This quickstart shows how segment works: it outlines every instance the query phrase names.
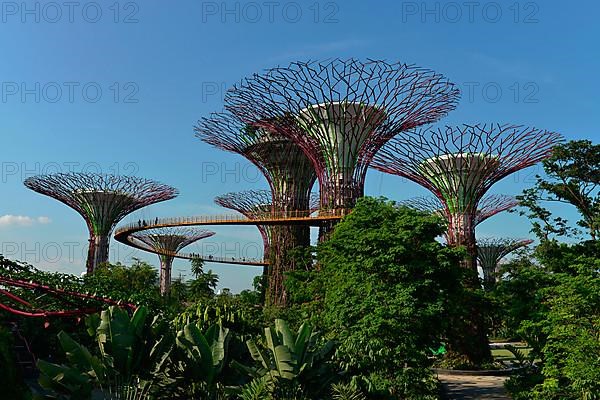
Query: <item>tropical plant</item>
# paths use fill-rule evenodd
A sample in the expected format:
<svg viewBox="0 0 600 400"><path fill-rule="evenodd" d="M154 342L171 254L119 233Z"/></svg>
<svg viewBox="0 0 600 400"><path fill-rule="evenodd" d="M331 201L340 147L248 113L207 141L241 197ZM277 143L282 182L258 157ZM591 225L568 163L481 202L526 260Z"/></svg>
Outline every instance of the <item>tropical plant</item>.
<svg viewBox="0 0 600 400"><path fill-rule="evenodd" d="M332 400L368 400L365 396L358 388L351 384L347 383L338 383L332 385Z"/></svg>
<svg viewBox="0 0 600 400"><path fill-rule="evenodd" d="M172 387L177 388L173 391L182 398L218 399L224 396L224 387L219 379L226 362L227 348L229 340L229 329L216 325L211 326L203 335L195 324L189 324L177 333L173 364L174 364L173 373L177 377L174 381Z"/></svg>
<svg viewBox="0 0 600 400"><path fill-rule="evenodd" d="M314 398L323 393L328 393L331 382L337 378L331 359L333 355L334 344L331 340L323 342L319 333L307 323L303 324L296 334L292 333L286 321L277 318L273 327L265 328L263 341L259 342L253 339L248 340L246 344L255 363L249 367L233 361L233 365L251 377L253 381L241 390L247 395L266 392L275 398Z"/></svg>
<svg viewBox="0 0 600 400"><path fill-rule="evenodd" d="M37 361L41 374L39 380L40 385L49 392L44 398L51 399L89 399L93 394L104 399L126 399L131 400L146 399L155 387L163 385L166 380L165 369L172 347L170 339L164 332L164 326L155 318L152 322L148 322L148 309L144 307L138 308L130 319L126 311L116 307L112 307L98 315L91 316L87 319L88 333L96 339L98 347L96 356L64 332L59 333L59 340L66 357L66 362L60 365L41 360Z"/></svg>

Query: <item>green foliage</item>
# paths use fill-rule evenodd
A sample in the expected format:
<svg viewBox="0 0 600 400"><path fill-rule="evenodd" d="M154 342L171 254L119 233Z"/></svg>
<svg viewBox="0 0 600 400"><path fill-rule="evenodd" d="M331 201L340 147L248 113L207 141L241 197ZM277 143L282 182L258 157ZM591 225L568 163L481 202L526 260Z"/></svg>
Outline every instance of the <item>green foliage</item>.
<svg viewBox="0 0 600 400"><path fill-rule="evenodd" d="M234 366L245 373L254 380L242 390L244 398L261 398L266 393L275 398L317 398L322 394L327 392L332 381L336 378L331 361L334 345L330 340L322 343L319 333L315 332L312 326L306 323L301 326L297 333L293 334L284 320L277 319L273 327L266 327L261 342L251 339L246 342L249 351L254 361L254 366L249 367L233 361ZM280 397L285 395L290 397Z"/></svg>
<svg viewBox="0 0 600 400"><path fill-rule="evenodd" d="M332 385L332 400L367 400L365 396L361 392L359 389L352 385L347 383L338 383Z"/></svg>
<svg viewBox="0 0 600 400"><path fill-rule="evenodd" d="M500 288L511 289L503 294L506 299L513 299L514 304L508 308L509 312L520 301L527 302L520 305L522 319L517 332L533 347L531 355L541 359L539 370L529 368L520 376L511 379L507 386L516 399L554 400L581 399L592 399L595 394L600 393L600 322L600 248L598 243L590 242L573 245L559 244L555 242L545 242L537 249L536 254L543 267L533 263L511 270L509 281L501 283ZM527 288L526 281L533 285ZM529 292L524 297L520 292ZM513 282L520 282L517 287Z"/></svg>
<svg viewBox="0 0 600 400"><path fill-rule="evenodd" d="M176 343L177 347L172 362L175 366L174 371L175 378L171 386L175 388L174 392L182 398L192 398L217 399L224 395L224 388L219 379L226 362L227 349L230 336L228 329L217 325L211 326L203 335L195 324L189 324L177 333Z"/></svg>
<svg viewBox="0 0 600 400"><path fill-rule="evenodd" d="M582 218L577 223L595 240L600 238L600 145L594 145L590 140L579 140L556 146L551 157L543 162L546 177L537 176L537 181L534 187L525 191L519 198L522 207L526 209L522 214L532 219L534 233L544 240L548 240L552 235L563 236L572 236L577 234L577 230L569 226L568 221L560 216L556 217L540 203L543 202L558 202L570 204L576 208Z"/></svg>
<svg viewBox="0 0 600 400"><path fill-rule="evenodd" d="M444 230L439 218L407 208L398 208L393 203L380 199L364 198L359 200L354 210L339 223L327 242L318 246L319 271L312 273L297 274L290 279L289 291L292 298L303 302L301 309L314 314L313 321L321 321L328 335L339 340L338 358L340 363L373 398L412 398L417 399L436 398L437 387L429 369L428 348L438 347L447 323L446 317L451 298L460 286L461 273L458 267L460 254L441 245L436 239Z"/></svg>
<svg viewBox="0 0 600 400"><path fill-rule="evenodd" d="M22 379L17 369L17 366L14 357L13 338L11 332L0 325L0 366L2 366L0 373L0 386L2 389L2 395L15 400L20 400L30 398L31 396Z"/></svg>
<svg viewBox="0 0 600 400"><path fill-rule="evenodd" d="M62 348L66 355L66 362L60 365L41 360L37 361L41 374L39 380L40 385L49 392L45 399L89 399L93 392L100 393L107 398L145 399L155 385L159 385L165 380L164 371L172 346L168 337L163 334L164 326L155 319L151 324L148 320L148 309L144 307L138 308L131 318L120 308L111 307L99 315L93 315L87 320L88 332L95 337L98 347L97 355L93 355L89 350L72 339L68 334L61 332L59 338Z"/></svg>
<svg viewBox="0 0 600 400"><path fill-rule="evenodd" d="M120 263L114 264L105 264L101 265L95 270L93 275L84 277L85 286L89 289L103 294L107 297L118 300L128 301L137 304L143 304L157 310L160 306L161 302L158 289L158 270L149 264L134 258L133 264L129 267Z"/></svg>

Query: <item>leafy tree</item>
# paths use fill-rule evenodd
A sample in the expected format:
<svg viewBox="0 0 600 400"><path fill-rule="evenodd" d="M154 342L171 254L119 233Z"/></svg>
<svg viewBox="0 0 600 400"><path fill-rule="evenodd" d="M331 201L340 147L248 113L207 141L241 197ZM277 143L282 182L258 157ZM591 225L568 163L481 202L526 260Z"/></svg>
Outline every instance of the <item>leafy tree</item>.
<svg viewBox="0 0 600 400"><path fill-rule="evenodd" d="M533 220L533 230L540 238L549 239L552 235L563 236L574 236L578 231L569 226L568 221L560 216L556 217L540 202L564 203L574 206L582 217L577 223L580 227L584 228L593 240L600 239L600 145L594 145L590 140L579 140L555 147L552 156L543 162L545 177L537 176L537 181L534 187L526 190L519 198L521 205L527 210L522 212Z"/></svg>
<svg viewBox="0 0 600 400"><path fill-rule="evenodd" d="M84 277L85 285L91 290L106 294L106 296L114 299L134 302L134 303L148 305L154 309L158 308L161 302L158 290L158 270L151 265L134 257L133 262L131 266L127 266L120 263L112 264L106 263L99 266L92 275Z"/></svg>
<svg viewBox="0 0 600 400"><path fill-rule="evenodd" d="M213 273L211 269L206 272L203 272L197 276L197 278L189 282L189 294L192 299L205 299L213 297L215 294L215 290L218 284L218 275Z"/></svg>
<svg viewBox="0 0 600 400"><path fill-rule="evenodd" d="M200 275L204 274L203 273L204 261L200 258L194 258L190 261L191 267L191 271L197 279Z"/></svg>
<svg viewBox="0 0 600 400"><path fill-rule="evenodd" d="M532 352L540 361L538 370L531 370L510 380L508 386L516 399L554 400L591 399L595 393L599 393L600 363L600 243L592 242L571 245L548 242L540 246L535 253L537 263L521 263L520 268L511 268L507 280L498 287L503 291L507 314L512 315L509 319L519 322L517 331L533 348Z"/></svg>
<svg viewBox="0 0 600 400"><path fill-rule="evenodd" d="M314 321L321 321L329 335L339 339L338 356L342 364L374 398L408 398L421 399L436 398L437 386L429 370L428 347L438 347L447 323L448 307L456 307L450 296L460 287L459 252L445 247L435 239L444 232L439 218L407 208L398 208L391 202L382 199L364 198L359 200L353 211L338 224L327 242L319 245L317 253L319 271L309 274L296 275L289 281L292 299L305 302L306 309L315 314Z"/></svg>

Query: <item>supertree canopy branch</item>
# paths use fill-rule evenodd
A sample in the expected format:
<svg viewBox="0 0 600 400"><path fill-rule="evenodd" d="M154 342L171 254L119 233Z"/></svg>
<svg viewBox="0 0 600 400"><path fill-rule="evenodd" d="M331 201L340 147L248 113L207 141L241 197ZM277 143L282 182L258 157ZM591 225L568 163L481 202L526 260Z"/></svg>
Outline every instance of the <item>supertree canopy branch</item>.
<svg viewBox="0 0 600 400"><path fill-rule="evenodd" d="M110 236L116 225L123 217L136 210L145 206L174 198L178 194L177 190L169 186L145 179L134 177L85 173L59 173L57 174L35 176L24 180L25 186L39 193L55 198L77 211L85 220L90 234L87 265L87 272L92 273L99 264L108 261L108 255Z"/></svg>
<svg viewBox="0 0 600 400"><path fill-rule="evenodd" d="M562 136L556 133L534 128L513 125L483 124L433 129L413 130L390 141L374 158L372 166L381 171L405 177L429 189L441 202L449 219L449 236L451 245L466 245L472 259L464 265L476 270L476 255L475 228L480 201L492 185L510 174L539 162L550 156L553 147L562 141Z"/></svg>
<svg viewBox="0 0 600 400"><path fill-rule="evenodd" d="M511 209L517 206L519 203L516 197L507 195L486 195L481 200L475 214L474 226L477 226L489 218L497 214ZM399 206L407 206L418 210L435 214L441 217L448 224L452 217L448 212L448 208L445 207L438 197L432 196L428 197L418 197L398 202ZM454 237L449 237L448 232L445 233L446 242L451 243L455 242Z"/></svg>
<svg viewBox="0 0 600 400"><path fill-rule="evenodd" d="M159 253L160 267L160 292L163 296L170 292L172 265L175 256L181 249L199 240L213 236L216 232L190 227L166 227L160 228L150 229L138 232L132 235L132 239L148 249Z"/></svg>
<svg viewBox="0 0 600 400"><path fill-rule="evenodd" d="M354 59L345 60L335 59L327 62L295 62L286 67L273 68L261 75L255 74L231 89L226 96L226 108L245 122L288 137L300 146L313 164L319 180L322 209L351 208L358 197L363 195L366 171L375 152L389 139L399 133L423 124L434 122L455 108L460 92L442 76L431 71L406 64L375 61L360 62Z"/></svg>
<svg viewBox="0 0 600 400"><path fill-rule="evenodd" d="M530 245L534 241L527 239L495 238L486 238L478 240L478 258L479 264L482 269L483 273L484 288L489 289L493 287L498 278L498 265L503 258L520 248Z"/></svg>
<svg viewBox="0 0 600 400"><path fill-rule="evenodd" d="M202 140L218 148L242 155L259 168L265 177L271 188L274 206L280 211L289 211L308 210L311 189L316 179L316 174L310 161L299 147L289 139L281 135L254 125L242 123L238 118L229 113L214 113L209 116L199 120L195 128L196 136Z"/></svg>

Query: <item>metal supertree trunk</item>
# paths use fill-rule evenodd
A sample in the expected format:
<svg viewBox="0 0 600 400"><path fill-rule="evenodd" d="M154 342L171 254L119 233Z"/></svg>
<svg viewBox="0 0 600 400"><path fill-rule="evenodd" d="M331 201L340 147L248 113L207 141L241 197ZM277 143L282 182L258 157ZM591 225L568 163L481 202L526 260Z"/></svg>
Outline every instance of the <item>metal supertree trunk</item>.
<svg viewBox="0 0 600 400"><path fill-rule="evenodd" d="M256 225L263 239L264 251L264 259L269 261L269 265L264 267L263 276L267 276L265 299L268 304L283 305L286 301L286 295L283 283L285 272L292 270L296 267L286 256L286 252L296 247L301 243L309 244L309 231L297 230L298 226L276 225ZM280 212L273 204L273 199L269 190L249 190L241 192L229 193L215 198L215 203L223 207L237 211L250 219L259 218L267 214ZM309 200L307 215L316 210L318 206L318 196L310 195ZM298 237L300 233L302 237Z"/></svg>
<svg viewBox="0 0 600 400"><path fill-rule="evenodd" d="M175 255L183 248L199 240L213 236L216 232L190 227L166 227L146 230L138 232L132 235L132 239L149 249L159 253L160 269L160 292L163 296L169 293L171 283L172 265Z"/></svg>
<svg viewBox="0 0 600 400"><path fill-rule="evenodd" d="M370 60L365 63L354 59L345 60L335 59L327 62L293 62L287 67L279 67L268 70L263 74L255 74L230 89L226 96L226 108L248 124L288 137L300 146L313 164L319 180L322 209L350 209L364 192L364 180L368 166L374 154L385 142L397 134L420 125L436 121L455 108L460 92L442 76L431 71L406 64Z"/></svg>
<svg viewBox="0 0 600 400"><path fill-rule="evenodd" d="M244 123L230 113L213 113L209 117L201 119L195 128L196 134L200 139L221 149L242 155L259 168L270 185L272 198L269 202L277 212L292 212L297 216L299 211L309 211L311 190L317 177L310 161L299 146L286 137L273 131L254 125ZM309 226L297 226L260 228L264 239L266 229L270 236L269 242L276 240L278 245L269 248L270 252L265 252L265 257L269 256L270 264L269 271L278 271L285 267L279 264L285 259L285 255L290 249L309 246L310 232ZM282 303L283 299L276 299L277 303ZM276 298L269 296L269 301Z"/></svg>
<svg viewBox="0 0 600 400"><path fill-rule="evenodd" d="M372 166L380 171L401 176L411 180L430 190L443 204L444 212L449 218L449 246L465 245L471 258L465 262L465 266L477 271L477 253L475 235L475 227L481 199L496 182L513 173L550 157L553 147L562 141L562 136L556 133L534 128L512 125L483 124L431 129L412 130L391 140L374 158Z"/></svg>
<svg viewBox="0 0 600 400"><path fill-rule="evenodd" d="M515 207L519 204L518 200L513 196L505 195L486 195L481 200L476 211L475 216L474 225L477 226L489 218L501 212L509 210ZM451 215L447 214L447 209L441 201L434 195L429 197L418 197L398 202L399 205L413 208L418 210L435 214L441 217L447 225L451 219ZM447 230L444 236L447 243L452 243L456 240L448 234L451 232Z"/></svg>
<svg viewBox="0 0 600 400"><path fill-rule="evenodd" d="M86 265L87 273L93 273L96 267L100 264L108 261L109 243L112 232L119 221L133 211L151 204L175 198L178 193L173 187L149 180L135 177L97 174L93 173L60 173L48 175L40 175L29 178L24 181L25 186L39 193L55 198L77 211L85 220L88 228L90 237L87 261Z"/></svg>
<svg viewBox="0 0 600 400"><path fill-rule="evenodd" d="M478 240L478 260L483 272L484 287L488 289L492 288L495 284L498 278L498 267L501 260L514 251L520 248L530 245L534 241L527 239L495 238L486 238Z"/></svg>

